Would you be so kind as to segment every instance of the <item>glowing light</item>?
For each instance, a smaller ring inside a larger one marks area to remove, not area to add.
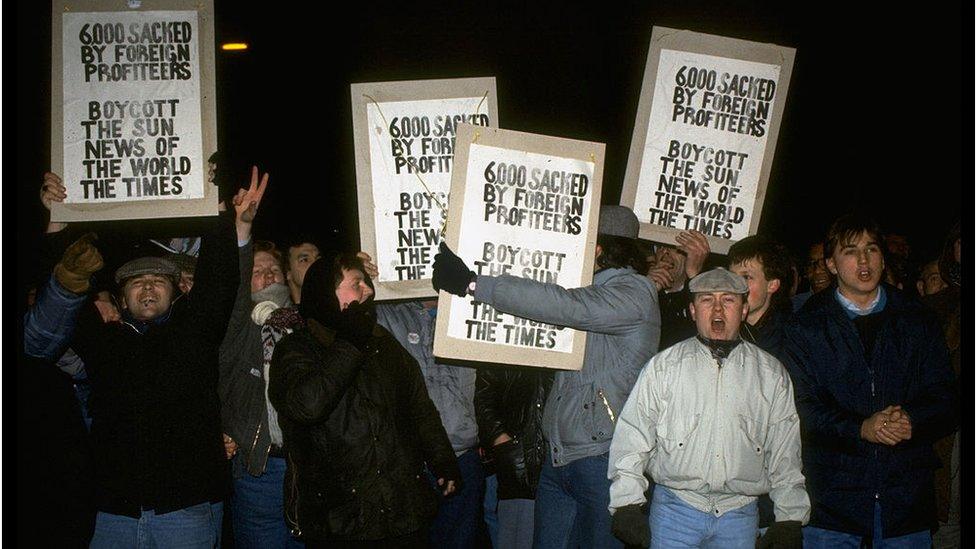
[[[221,46],[221,49],[225,51],[237,51],[244,50],[248,49],[248,45],[245,43],[226,43]]]

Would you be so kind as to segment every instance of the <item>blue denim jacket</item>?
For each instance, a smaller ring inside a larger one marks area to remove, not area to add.
[[[75,320],[86,299],[85,295],[74,294],[60,286],[52,274],[45,286],[38,290],[35,303],[25,314],[24,325],[24,350],[27,355],[53,361],[62,355],[74,332]]]

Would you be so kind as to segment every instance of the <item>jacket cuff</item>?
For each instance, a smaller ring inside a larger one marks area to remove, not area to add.
[[[491,303],[493,299],[495,288],[499,281],[498,277],[479,275],[476,279],[476,287],[474,295],[475,301],[486,303]]]

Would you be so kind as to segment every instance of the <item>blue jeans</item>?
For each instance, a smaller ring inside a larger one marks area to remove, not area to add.
[[[651,534],[651,549],[691,548],[695,547],[723,549],[727,548],[752,549],[756,546],[757,526],[757,505],[756,501],[739,508],[731,510],[717,517],[694,508],[680,499],[670,490],[662,486],[657,486],[654,492],[649,515],[649,523]]]
[[[932,539],[930,531],[926,530],[892,538],[884,538],[881,519],[881,505],[876,502],[875,507],[872,549],[927,549],[931,547]],[[862,536],[808,526],[803,529],[803,542],[805,548],[850,548],[857,549],[861,547]]]
[[[612,535],[609,509],[609,495],[610,481],[607,477],[608,463],[608,453],[603,455],[579,459],[564,466],[554,467],[548,458],[544,460],[536,494],[534,524],[534,548],[539,549],[563,549],[581,547],[589,549],[613,548],[622,549],[624,545]]]
[[[212,549],[219,546],[223,509],[223,503],[203,503],[160,515],[155,514],[152,510],[142,512],[140,519],[101,512],[97,513],[94,535],[90,544],[90,549],[167,549],[173,548]]]
[[[457,457],[463,485],[460,490],[447,497],[440,496],[438,513],[431,526],[429,536],[431,546],[439,548],[467,548],[474,547],[479,536],[482,513],[482,501],[485,484],[484,471],[478,451],[469,450]],[[428,479],[440,495],[444,487],[438,487],[434,476],[428,472]]]
[[[493,474],[486,477],[485,484],[485,492],[483,508],[484,521],[493,547],[499,547],[497,540],[498,528],[498,507],[497,490],[498,484],[497,479],[497,475]]]
[[[283,485],[285,476],[286,462],[283,458],[269,457],[264,473],[256,478],[245,472],[242,476],[234,479],[234,494],[231,500],[231,519],[233,526],[235,547],[239,549],[256,548],[301,549],[305,545],[291,536],[290,531],[284,519],[284,496]],[[239,455],[238,459],[244,458]]]

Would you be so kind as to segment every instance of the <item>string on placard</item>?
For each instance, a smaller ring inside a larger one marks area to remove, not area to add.
[[[413,173],[422,186],[427,196],[440,208],[441,217],[443,221],[440,233],[440,237],[444,236],[446,230],[447,218],[447,208],[431,190],[427,184],[416,170],[413,170]],[[362,95],[372,102],[383,120],[385,128],[389,128],[389,124],[379,104],[374,98],[367,94]]]

